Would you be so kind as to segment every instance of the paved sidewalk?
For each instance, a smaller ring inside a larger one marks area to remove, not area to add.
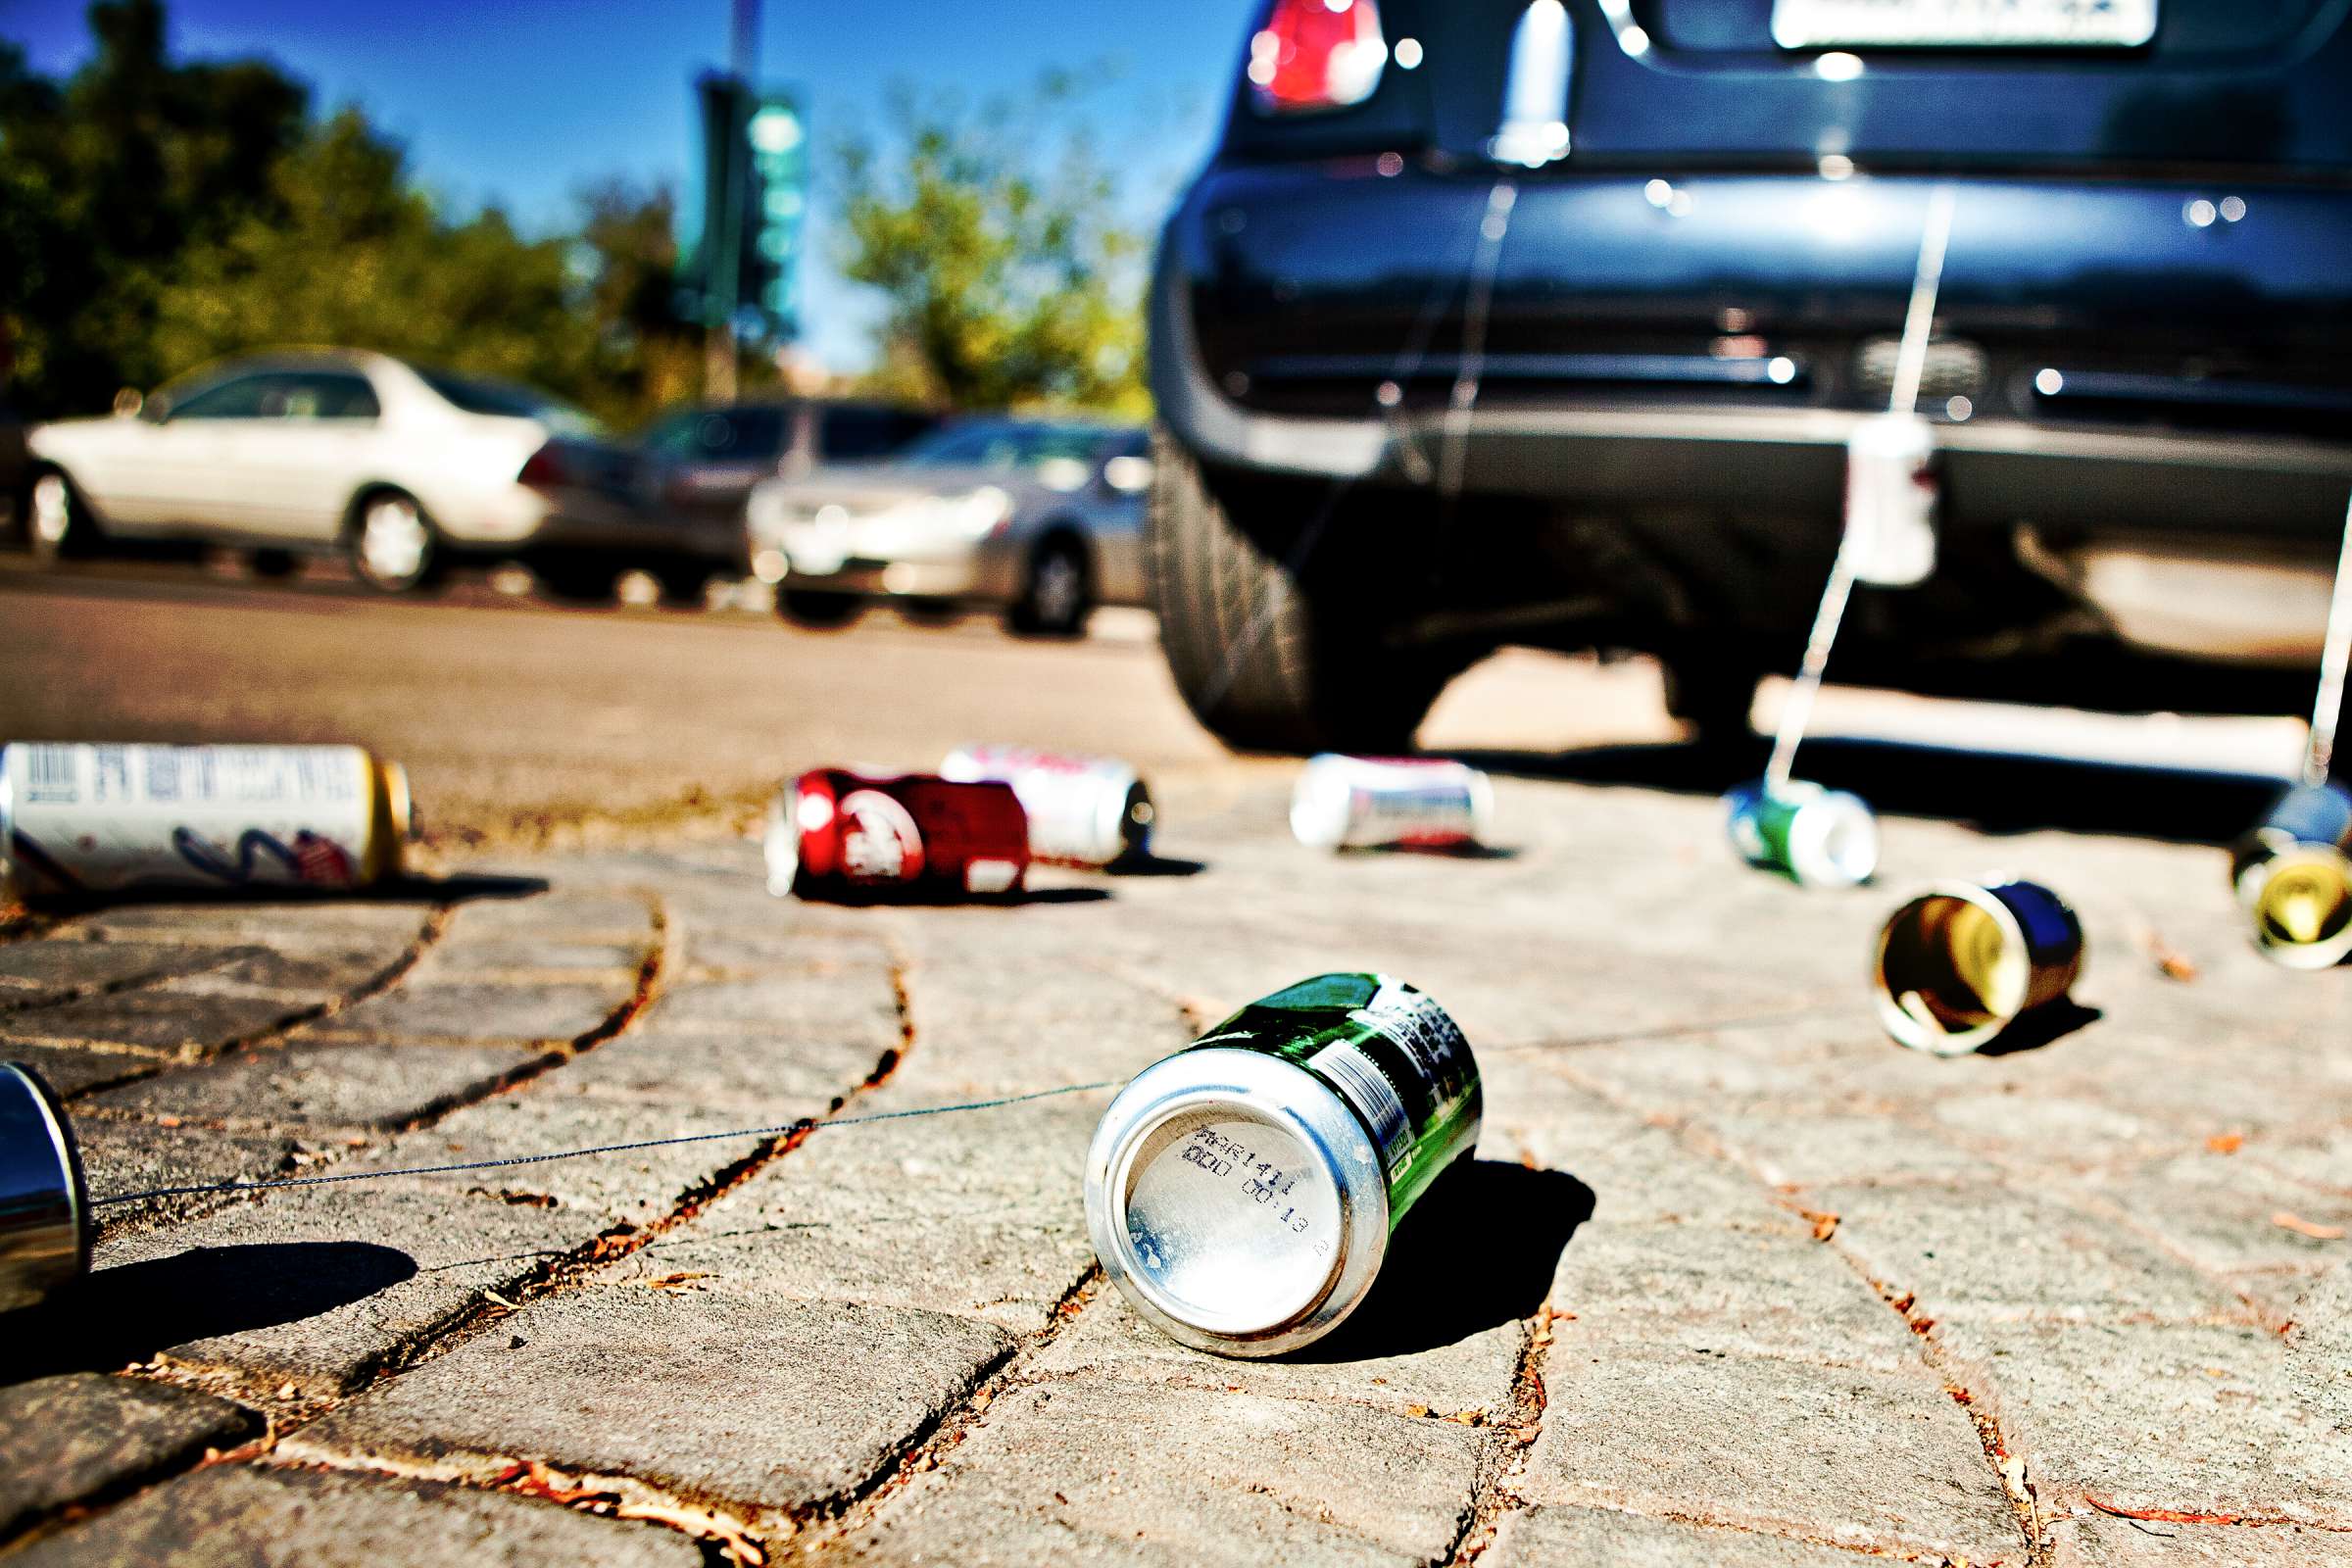
[[[0,1560],[21,1565],[175,1562],[698,1564],[717,1560],[1602,1564],[1617,1568],[1844,1568],[1865,1559],[2116,1567],[2352,1562],[2352,974],[2286,975],[2245,947],[2212,849],[1894,821],[1883,888],[1811,896],[1729,864],[1711,800],[1505,779],[1500,857],[1319,857],[1288,842],[1277,772],[1168,800],[1167,850],[1199,872],[1106,879],[1054,873],[1018,908],[854,909],[767,899],[749,844],[482,864],[411,902],[141,906],[18,929],[0,952],[0,1055],[30,1061],[67,1094],[99,1196],[177,1183],[440,1162],[817,1118],[817,1130],[455,1175],[110,1207],[90,1287],[0,1345]],[[823,1121],[1124,1077],[1243,1001],[1320,969],[1365,967],[1409,977],[1455,1012],[1480,1054],[1490,1106],[1479,1161],[1431,1195],[1357,1322],[1294,1361],[1228,1363],[1158,1339],[1102,1284],[1085,1238],[1078,1170],[1102,1091],[932,1119]],[[1889,1046],[1871,1019],[1860,978],[1875,923],[1909,885],[2003,865],[2059,887],[2088,927],[2084,1025],[2034,1051],[1944,1063]]]

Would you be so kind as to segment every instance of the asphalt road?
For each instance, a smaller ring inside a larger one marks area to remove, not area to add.
[[[741,607],[700,612],[558,607],[471,581],[433,601],[383,601],[323,569],[278,584],[182,564],[99,564],[53,575],[0,556],[0,735],[8,738],[363,743],[409,765],[428,844],[449,848],[592,844],[745,826],[785,773],[830,761],[920,769],[961,740],[995,739],[1118,755],[1210,809],[1284,763],[1229,757],[1190,721],[1164,671],[1148,614],[1106,611],[1088,639],[1070,644],[1012,639],[986,618],[921,625],[879,611],[844,631],[808,632]],[[1832,691],[1819,711],[1818,733],[1897,743],[1807,751],[1808,772],[1860,789],[1884,809],[1939,817],[2026,810],[2034,825],[2096,826],[2106,776],[2063,772],[2057,799],[2043,770],[2003,767],[1955,775],[1921,760],[2000,752],[2190,770],[2278,776],[2293,766],[2303,727],[2289,720],[2131,719]],[[1649,667],[1506,652],[1454,684],[1421,731],[1425,748],[1473,751],[1508,770],[1703,792],[1723,787],[1741,760],[1688,756]],[[2135,811],[2164,828],[2166,771],[2124,775]],[[2213,815],[2187,818],[2166,837],[2226,837],[2238,791]],[[1770,723],[1780,695],[1768,684],[1756,716]]]

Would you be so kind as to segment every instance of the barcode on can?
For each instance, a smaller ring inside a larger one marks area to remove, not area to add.
[[[79,748],[67,744],[31,745],[24,749],[26,760],[25,799],[27,803],[41,805],[71,805],[78,803],[80,795],[77,761]]]
[[[1444,1094],[1464,1075],[1468,1054],[1467,1041],[1456,1024],[1431,998],[1407,987],[1389,982],[1353,1016],[1404,1049],[1436,1092]]]

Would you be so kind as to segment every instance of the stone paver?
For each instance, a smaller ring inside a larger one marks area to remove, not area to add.
[[[1080,1193],[1081,1161],[1102,1096],[1015,1106],[937,1122],[921,1119],[813,1134],[803,1148],[709,1208],[700,1225],[662,1250],[669,1265],[769,1280],[800,1294],[960,1312],[1023,1331],[1040,1330],[1093,1262]],[[860,1101],[860,1109],[924,1103],[902,1092]]]
[[[229,1563],[266,1568],[373,1568],[394,1562],[424,1568],[564,1568],[584,1561],[616,1568],[699,1568],[704,1554],[689,1537],[649,1524],[595,1519],[550,1503],[390,1478],[240,1467],[212,1468],[154,1490],[90,1521],[40,1541],[10,1560],[24,1568],[177,1568]]]
[[[543,1048],[505,1044],[401,1046],[381,1044],[328,1045],[299,1044],[244,1052],[226,1061],[197,1069],[169,1072],[88,1098],[89,1109],[212,1122],[225,1128],[289,1127],[298,1129],[397,1128],[438,1111],[483,1098],[511,1078],[558,1058]]]
[[[1775,1216],[1735,1227],[1707,1224],[1591,1225],[1581,1229],[1565,1248],[1552,1298],[1557,1310],[1575,1313],[1580,1332],[1622,1346],[1670,1346],[1698,1354],[1763,1355],[1891,1372],[1917,1367],[1921,1351],[1905,1324],[1833,1250],[1825,1247],[1793,1216]]]
[[[73,1374],[0,1388],[0,1543],[42,1516],[201,1457],[208,1447],[227,1448],[260,1431],[258,1418],[233,1403],[174,1387],[140,1380]]]
[[[451,979],[445,983],[406,986],[370,999],[302,1031],[302,1038],[369,1041],[469,1041],[503,1040],[569,1044],[602,1029],[630,999],[635,976],[616,973],[607,983],[507,984]]]
[[[2090,1494],[2126,1508],[2234,1515],[2352,1527],[2352,1433],[2295,1395],[2286,1377],[2287,1352],[2277,1334],[2259,1329],[2107,1322],[2095,1324],[1955,1323],[1942,1333],[1956,1364],[2002,1425],[2012,1451],[2024,1454],[2044,1495],[2068,1504]]]
[[[0,949],[0,1015],[141,981],[154,980],[210,966],[215,960],[214,955],[178,946],[130,942],[97,943],[76,939],[46,939],[22,942]]]
[[[2289,1382],[2312,1407],[2342,1431],[2352,1431],[2352,1263],[2340,1264],[2315,1282],[2293,1305],[2293,1321],[2286,1340],[2286,1366]]]
[[[1512,1393],[1525,1334],[1516,1319],[1448,1340],[1444,1331],[1407,1339],[1397,1334],[1385,1345],[1354,1335],[1307,1355],[1264,1361],[1228,1360],[1204,1356],[1167,1339],[1139,1318],[1116,1292],[1102,1291],[1034,1363],[1039,1373],[1217,1392],[1237,1392],[1284,1398],[1351,1401],[1396,1414],[1510,1419]],[[1362,1311],[1378,1315],[1380,1303],[1370,1301]],[[1413,1318],[1423,1303],[1415,1300],[1405,1310]]]
[[[136,1234],[101,1247],[83,1296],[90,1304],[89,1332],[110,1334],[120,1361],[157,1350],[191,1366],[224,1369],[261,1386],[288,1380],[313,1393],[352,1387],[421,1337],[486,1299],[484,1292],[506,1293],[542,1274],[556,1257],[591,1239],[600,1225],[593,1218],[398,1181],[276,1194],[241,1202],[187,1225]]]
[[[2135,1313],[2189,1319],[2243,1314],[2243,1304],[2223,1286],[2106,1219],[2033,1193],[2004,1192],[1998,1202],[1988,1202],[1983,1182],[1809,1190],[1806,1201],[1840,1217],[1838,1239],[1885,1288],[1929,1301],[1941,1321],[2038,1314],[2086,1320]]]
[[[173,1126],[98,1117],[79,1117],[74,1130],[92,1198],[98,1200],[162,1189],[298,1175],[308,1168],[304,1155],[317,1156],[320,1149],[304,1150],[295,1136],[273,1133],[236,1133],[197,1126]],[[93,1214],[101,1242],[160,1222],[180,1223],[201,1210],[201,1200],[172,1199],[100,1206]]]
[[[1938,1550],[1982,1563],[2024,1561],[2024,1538],[1968,1416],[1923,1368],[1897,1374],[1824,1367],[1720,1351],[1632,1349],[1597,1342],[1562,1325],[1546,1365],[1545,1422],[1517,1490],[1530,1501],[1606,1506],[1884,1550]]]
[[[205,996],[146,989],[89,998],[10,1014],[0,1026],[0,1051],[19,1040],[48,1043],[89,1042],[190,1057],[206,1054],[235,1042],[262,1037],[313,1010],[317,1004],[267,997]]]
[[[2052,1568],[2344,1568],[2352,1563],[2352,1534],[2326,1532],[2293,1525],[2215,1526],[2166,1520],[2138,1521],[2094,1515],[2058,1522],[2052,1533]]]
[[[43,1527],[43,1560],[242,1560],[237,1553],[370,1545],[399,1560],[710,1560],[686,1533],[624,1525],[500,1493],[517,1462],[743,1523],[772,1553],[844,1560],[1415,1563],[1495,1525],[1486,1561],[1813,1568],[1888,1556],[2136,1568],[2145,1562],[2329,1563],[2352,1541],[2352,974],[2282,976],[2246,953],[2209,850],[1889,819],[1886,887],[1822,897],[1729,864],[1712,799],[1503,779],[1509,855],[1321,856],[1290,843],[1281,821],[1289,769],[1245,761],[1163,789],[1170,854],[1206,866],[1195,876],[1040,874],[1040,900],[991,908],[833,906],[768,899],[748,843],[686,842],[539,858],[385,903],[162,905],[79,916],[0,947],[0,1053],[21,1052],[73,1095],[94,1189],[441,1165],[674,1135],[708,1140],[488,1170],[103,1209],[97,1273],[25,1371],[0,1371],[0,1400],[162,1354],[280,1422],[271,1468],[212,1467],[175,1480],[187,1447],[48,1487],[44,1518],[83,1494],[91,1519]],[[903,1117],[988,1098],[1119,1081],[1258,992],[1332,967],[1382,967],[1429,988],[1469,1030],[1486,1072],[1487,1119],[1477,1161],[1434,1191],[1396,1236],[1382,1285],[1352,1324],[1304,1355],[1226,1362],[1174,1346],[1140,1322],[1095,1270],[1081,1207],[1080,1158],[1108,1092]],[[1883,908],[1917,878],[2002,860],[2062,886],[2094,944],[2081,998],[2097,1017],[2039,1049],[1938,1061],[1891,1048],[1856,982]],[[2151,910],[2200,969],[2184,984],[2160,975],[2142,945]],[[164,1553],[166,1520],[191,1521],[182,1559]],[[59,1418],[108,1447],[108,1419]],[[118,1403],[138,1380],[82,1378]],[[2018,1502],[2048,1526],[2031,1550]]]
[[[30,1066],[58,1096],[69,1098],[151,1075],[172,1064],[173,1058],[165,1054],[125,1048],[103,1048],[84,1043],[63,1044],[19,1039],[0,1039],[0,1058]]]
[[[635,1478],[670,1494],[786,1531],[790,1515],[828,1503],[864,1483],[948,1411],[1013,1345],[1003,1331],[946,1314],[806,1300],[725,1280],[689,1280],[673,1290],[652,1289],[650,1273],[548,1297],[456,1350],[359,1399],[280,1445],[289,1457],[390,1462],[441,1474],[491,1477],[516,1459],[539,1460],[565,1472]]]
[[[1054,1562],[1400,1564],[1442,1559],[1463,1527],[1477,1468],[1480,1435],[1448,1421],[1393,1416],[1345,1402],[1307,1402],[1253,1395],[1053,1379],[998,1397],[981,1424],[894,1499],[879,1523],[853,1531],[829,1557],[1003,1564]]]
[[[1854,1568],[1859,1559],[1849,1550],[1776,1537],[1575,1507],[1543,1506],[1510,1513],[1498,1523],[1492,1545],[1480,1561],[1492,1568]]]

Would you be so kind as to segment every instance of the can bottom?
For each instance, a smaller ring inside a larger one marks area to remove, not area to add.
[[[2257,947],[2267,957],[2286,967],[2313,970],[2330,968],[2352,954],[2352,862],[2329,847],[2300,846],[2249,868],[2247,897]]]
[[[1979,898],[1958,890],[1927,894],[1898,909],[1882,934],[1877,974],[1879,1011],[1889,1033],[1901,1044],[1946,1055],[1970,1052],[1990,1041],[2024,1009],[2031,985],[2031,958],[2024,933],[2011,913],[1988,895]]]
[[[1391,1218],[1386,1175],[1370,1136],[1336,1092],[1302,1068],[1265,1053],[1212,1048],[1186,1051],[1144,1071],[1107,1108],[1088,1155],[1085,1198],[1091,1238],[1106,1274],[1143,1317],[1179,1342],[1209,1352],[1250,1358],[1278,1355],[1327,1335],[1359,1303],[1385,1258]]]
[[[1118,1237],[1133,1280],[1173,1315],[1231,1333],[1261,1333],[1305,1315],[1327,1293],[1337,1271],[1340,1204],[1327,1176],[1295,1135],[1247,1105],[1227,1103],[1190,1107],[1141,1131],[1115,1209],[1123,1224]]]

